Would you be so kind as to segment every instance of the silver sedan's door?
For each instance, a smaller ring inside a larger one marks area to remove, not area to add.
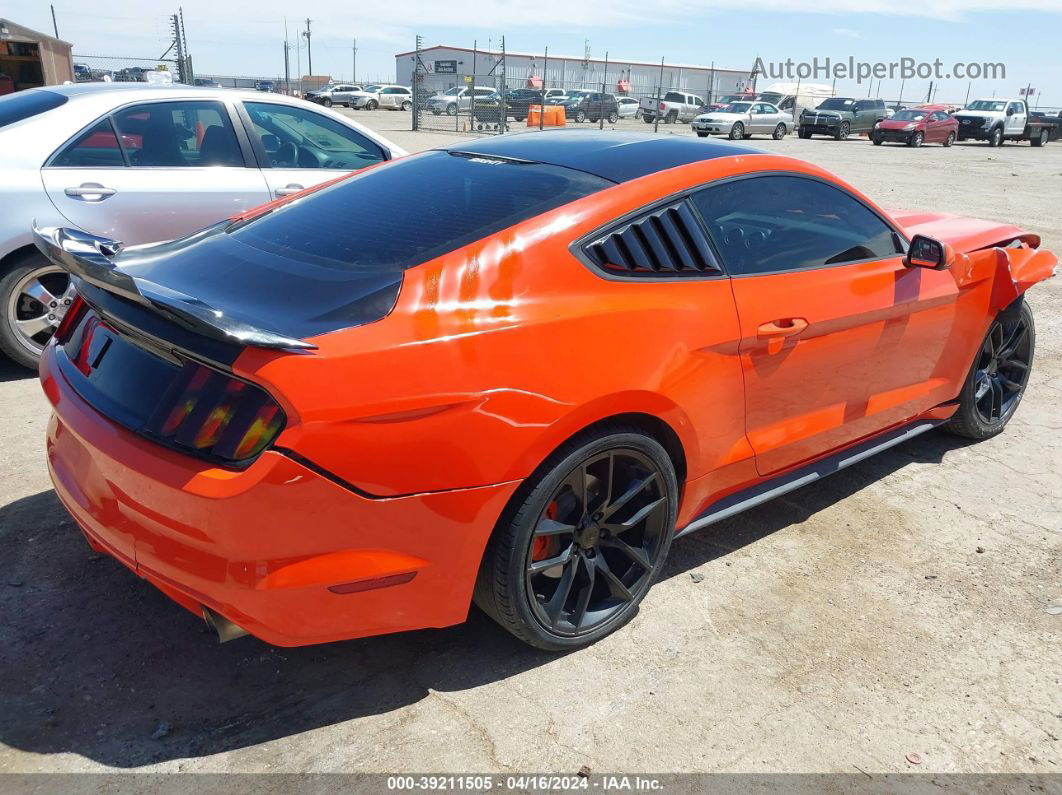
[[[108,115],[64,145],[45,165],[40,174],[50,200],[64,217],[81,230],[133,244],[159,241],[181,237],[270,200],[267,183],[250,154],[244,135],[238,133],[227,103],[216,100],[176,100],[133,104]]]

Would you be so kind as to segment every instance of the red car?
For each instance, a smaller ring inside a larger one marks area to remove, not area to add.
[[[884,119],[875,127],[870,136],[874,145],[880,145],[887,142],[904,143],[912,147],[918,147],[925,143],[939,143],[949,148],[957,139],[959,124],[955,118],[942,109],[924,108],[898,110],[891,118]]]
[[[721,520],[939,426],[977,440],[1000,433],[1014,414],[1028,382],[1034,349],[1033,317],[1022,293],[1051,274],[1058,260],[1034,235],[1007,224],[937,214],[886,212],[844,181],[812,164],[734,144],[689,137],[569,131],[497,136],[401,158],[176,241],[132,248],[66,229],[37,230],[40,249],[78,278],[79,297],[42,356],[41,379],[54,409],[47,437],[48,465],[57,493],[90,542],[214,626],[223,640],[248,632],[274,645],[306,644],[462,622],[473,601],[514,635],[542,649],[573,649],[593,642],[629,621],[662,568],[673,539]]]

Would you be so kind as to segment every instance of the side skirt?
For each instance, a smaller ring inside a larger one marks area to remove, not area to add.
[[[941,425],[942,420],[921,420],[851,447],[821,460],[755,485],[716,501],[704,512],[675,535],[680,537],[730,517],[828,476]]]

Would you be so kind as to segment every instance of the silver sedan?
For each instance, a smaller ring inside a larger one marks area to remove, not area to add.
[[[404,150],[340,114],[300,100],[273,93],[145,83],[84,83],[27,90],[0,97],[0,207],[0,342],[0,350],[19,363],[32,367],[61,321],[72,297],[67,274],[40,255],[32,242],[31,224],[73,227],[132,245],[178,238],[279,197],[286,196],[357,169],[405,154]]]
[[[700,137],[711,135],[726,135],[733,140],[748,138],[755,134],[770,135],[776,139],[784,138],[794,127],[791,114],[781,111],[771,103],[748,101],[732,102],[717,110],[707,112],[696,117],[691,124],[693,131]]]

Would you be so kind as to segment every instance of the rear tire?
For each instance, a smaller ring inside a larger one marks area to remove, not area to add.
[[[655,121],[653,117],[649,115],[643,114],[641,118],[647,124],[651,124]]]
[[[403,102],[400,109],[407,112],[412,110],[412,102],[407,100]]]
[[[670,124],[676,124],[678,117],[678,111],[670,111],[665,118],[665,123]]]
[[[4,273],[0,281],[0,350],[18,364],[35,370],[44,347],[50,340],[73,299],[73,292],[68,274],[39,253],[33,252],[25,256]]]
[[[959,396],[959,408],[944,427],[953,434],[976,440],[987,439],[1002,432],[1016,411],[1027,386],[1035,348],[1035,327],[1031,309],[1023,298],[997,315],[977,352]]]
[[[774,131],[772,136],[774,140],[780,140],[784,138],[786,134],[787,130],[785,123],[779,123],[776,127]]]
[[[1049,140],[1049,133],[1047,129],[1042,129],[1038,137],[1031,139],[1030,144],[1035,147],[1041,147],[1046,145]]]
[[[710,136],[708,132],[701,131],[697,131],[696,134],[699,137],[706,137]]]
[[[662,568],[674,533],[678,488],[673,463],[659,442],[633,428],[619,426],[583,432],[569,441],[538,468],[503,513],[485,551],[474,593],[474,602],[505,629],[532,646],[554,652],[582,648],[610,634],[630,620]],[[544,569],[540,564],[553,560],[557,563]],[[627,497],[617,508],[618,494]]]
[[[610,124],[615,124],[619,121],[619,116],[617,112],[614,111],[609,113],[607,120]]]

